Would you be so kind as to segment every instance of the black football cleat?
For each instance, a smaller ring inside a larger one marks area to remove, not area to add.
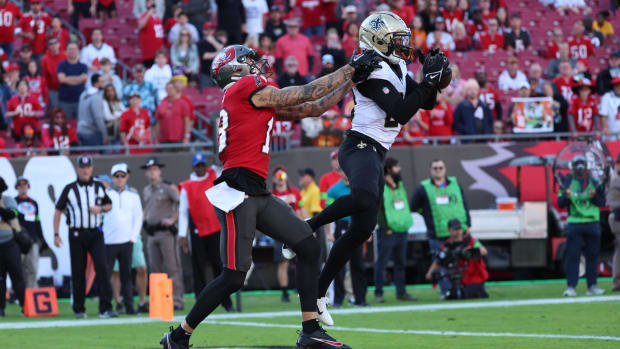
[[[163,345],[163,349],[187,349],[190,347],[189,344],[189,340],[176,340],[178,341],[173,340],[172,335],[174,329],[171,325],[170,330],[170,331],[165,334],[159,343]]]
[[[315,331],[310,333],[306,333],[301,331],[300,335],[297,341],[297,347],[300,349],[351,349],[351,347],[339,341],[328,335],[324,329],[320,328]]]

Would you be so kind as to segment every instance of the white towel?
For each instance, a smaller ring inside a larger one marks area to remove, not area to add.
[[[238,206],[244,201],[245,197],[245,193],[241,191],[232,188],[228,186],[226,182],[223,182],[216,185],[205,191],[205,194],[213,206],[227,213],[234,209]]]

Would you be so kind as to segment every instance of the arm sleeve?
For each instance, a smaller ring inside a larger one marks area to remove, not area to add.
[[[132,237],[131,241],[135,243],[140,235],[143,224],[143,211],[141,203],[140,198],[136,191],[135,199],[135,203],[133,208],[134,212],[132,216],[133,216]]]
[[[402,125],[406,124],[411,118],[420,108],[425,109],[432,109],[432,106],[429,108],[430,101],[434,101],[436,97],[436,90],[432,87],[424,83],[420,84],[413,88],[407,96],[403,99],[401,94],[396,90],[392,84],[385,80],[381,79],[371,79],[357,85],[358,91],[366,97],[371,99],[390,117],[397,121]]]
[[[179,208],[178,233],[179,237],[186,237],[188,234],[189,219],[188,204],[187,191],[183,188],[180,195],[179,200]]]
[[[55,208],[60,211],[64,211],[65,210],[67,205],[68,195],[70,189],[68,184],[63,190],[57,201],[56,206]]]

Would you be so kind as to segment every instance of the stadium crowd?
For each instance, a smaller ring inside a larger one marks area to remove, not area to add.
[[[217,52],[228,44],[242,43],[256,50],[271,65],[271,82],[282,87],[303,84],[342,66],[358,46],[359,23],[371,12],[389,10],[399,15],[410,27],[414,45],[424,51],[438,45],[452,60],[453,82],[441,94],[433,111],[420,111],[402,130],[397,145],[415,145],[428,142],[424,137],[513,133],[513,128],[522,122],[513,116],[511,97],[548,97],[552,98],[553,132],[600,132],[610,137],[619,133],[618,108],[620,101],[620,41],[614,34],[615,2],[595,1],[548,1],[509,2],[502,0],[325,0],[181,1],[143,0],[53,1],[32,0],[19,7],[9,0],[0,0],[0,74],[0,148],[19,148],[24,150],[11,156],[36,155],[34,148],[50,148],[51,154],[78,145],[188,143],[193,139],[192,128],[198,128],[207,137],[212,136],[213,127],[205,127],[195,115],[218,113],[221,92],[209,77],[211,63]],[[342,140],[344,131],[350,128],[354,101],[350,96],[319,118],[308,118],[300,122],[278,121],[274,127],[276,149],[298,146],[337,146]],[[131,80],[118,77],[129,64]],[[82,47],[77,30],[87,38],[88,43]],[[55,11],[53,16],[43,9],[42,2]],[[414,75],[419,66],[412,62],[409,73]],[[148,147],[134,151],[150,152]]]

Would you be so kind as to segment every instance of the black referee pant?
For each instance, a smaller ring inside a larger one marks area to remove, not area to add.
[[[121,293],[123,297],[123,301],[127,314],[134,314],[133,299],[132,270],[131,271],[133,248],[133,242],[128,242],[120,244],[106,244],[105,246],[106,250],[108,275],[112,275],[115,262],[118,258],[119,266],[119,270],[121,285]]]
[[[100,314],[112,309],[111,303],[112,293],[110,278],[107,267],[106,254],[103,233],[98,229],[71,229],[69,232],[69,241],[71,264],[73,286],[72,290],[73,296],[73,309],[75,313],[84,313],[85,309],[86,283],[85,276],[87,260],[87,254],[89,252],[93,261],[96,274],[96,280],[99,287],[99,312]]]
[[[220,231],[200,238],[196,233],[190,232],[191,255],[194,284],[194,291],[197,299],[200,293],[206,286],[206,261],[211,265],[213,272],[213,278],[217,277],[222,273],[223,268],[220,256]],[[227,310],[232,309],[232,303],[229,295],[222,302],[222,306]]]
[[[6,305],[6,278],[7,274],[11,277],[12,287],[23,309],[24,301],[25,284],[23,279],[21,252],[17,244],[13,238],[7,242],[0,244],[0,310],[4,310]]]
[[[349,263],[350,267],[352,287],[356,305],[361,305],[366,303],[367,285],[365,274],[363,256],[363,244],[354,249]],[[342,305],[344,300],[345,293],[344,280],[346,272],[344,268],[339,271],[334,280],[334,304]],[[335,223],[336,225],[334,237],[337,240],[348,230],[349,222],[345,220],[340,220]]]

